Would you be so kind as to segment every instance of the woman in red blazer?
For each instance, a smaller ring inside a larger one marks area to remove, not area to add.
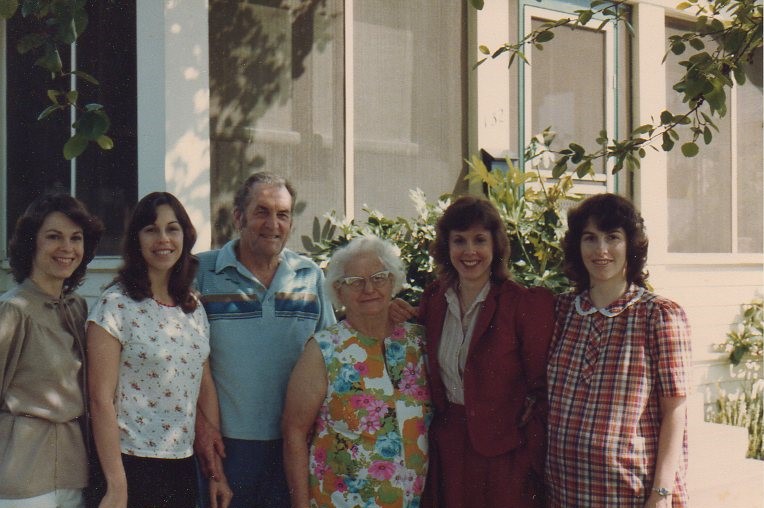
[[[539,507],[544,505],[543,474],[545,448],[546,400],[546,356],[553,329],[553,294],[541,288],[527,289],[512,281],[508,270],[509,244],[505,226],[494,206],[485,199],[467,196],[455,200],[438,222],[436,239],[430,249],[438,270],[438,279],[425,290],[419,308],[419,320],[426,328],[426,343],[431,391],[435,412],[431,428],[431,462],[427,488],[432,497],[428,503],[437,508],[506,508]]]

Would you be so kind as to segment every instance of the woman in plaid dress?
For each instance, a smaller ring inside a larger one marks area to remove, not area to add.
[[[628,200],[613,194],[602,194],[588,198],[568,214],[568,230],[563,241],[566,274],[575,285],[575,291],[560,296],[556,303],[557,322],[548,365],[549,413],[548,451],[546,473],[550,503],[554,507],[682,507],[687,505],[686,479],[687,461],[686,400],[690,385],[690,331],[685,314],[680,305],[647,291],[645,267],[648,243],[642,217]]]

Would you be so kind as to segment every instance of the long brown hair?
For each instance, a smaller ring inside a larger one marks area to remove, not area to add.
[[[494,205],[488,199],[472,196],[464,196],[459,198],[447,208],[436,224],[436,239],[430,246],[430,253],[435,261],[439,278],[448,284],[453,284],[458,278],[458,273],[450,261],[449,248],[449,236],[451,231],[464,231],[476,225],[483,227],[491,233],[493,244],[493,258],[491,266],[491,280],[498,282],[511,278],[508,263],[510,252],[510,247],[505,225]]]
[[[122,244],[123,264],[114,281],[121,284],[132,299],[139,301],[153,297],[148,276],[148,267],[141,251],[139,236],[140,231],[146,226],[154,223],[157,217],[157,208],[162,205],[167,205],[172,208],[183,231],[183,245],[180,258],[171,269],[168,291],[185,313],[191,313],[196,309],[197,301],[192,292],[192,284],[198,268],[199,261],[191,252],[197,238],[197,233],[184,207],[174,195],[166,192],[154,192],[147,195],[138,202],[131,216]]]

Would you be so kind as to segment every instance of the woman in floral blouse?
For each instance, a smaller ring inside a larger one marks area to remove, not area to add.
[[[412,324],[393,325],[387,316],[392,296],[400,290],[404,277],[404,270],[397,251],[391,244],[376,237],[361,237],[353,240],[333,255],[327,270],[326,284],[335,304],[344,307],[347,318],[309,339],[290,379],[283,418],[284,457],[293,508],[324,507],[418,507],[427,471],[427,429],[431,412],[422,349],[423,328]]]
[[[191,288],[198,262],[190,253],[196,239],[196,232],[184,208],[172,194],[156,191],[144,197],[136,206],[127,229],[123,250],[124,264],[113,284],[106,289],[90,313],[87,332],[92,418],[96,446],[106,482],[106,492],[100,504],[101,508],[193,507],[197,500],[193,446],[197,399],[200,391],[210,390],[210,406],[198,408],[214,423],[219,424],[217,399],[207,360],[209,353],[207,318]],[[219,463],[210,482],[212,506],[225,508],[232,495]]]
[[[686,401],[690,385],[690,336],[686,315],[680,306],[647,290],[645,267],[648,243],[642,218],[629,200],[613,194],[600,194],[587,199],[568,213],[568,230],[563,241],[566,274],[575,285],[575,291],[560,296],[557,301],[557,322],[548,365],[549,409],[548,449],[546,474],[551,507],[589,507],[674,508],[686,506],[687,438]]]

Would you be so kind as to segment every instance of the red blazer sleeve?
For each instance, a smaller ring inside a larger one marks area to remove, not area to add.
[[[532,405],[532,413],[524,428],[524,432],[532,467],[540,477],[543,477],[546,448],[546,431],[548,407],[546,373],[548,351],[554,329],[554,296],[548,290],[540,288],[532,288],[520,304],[517,316],[518,335],[521,339],[521,349],[528,392],[527,402]]]
[[[527,297],[520,302],[517,317],[518,336],[520,336],[524,370],[529,393],[528,397],[533,399],[535,403],[536,413],[546,417],[547,403],[546,374],[547,356],[554,328],[554,298],[551,292],[543,288],[532,288],[528,290]]]

